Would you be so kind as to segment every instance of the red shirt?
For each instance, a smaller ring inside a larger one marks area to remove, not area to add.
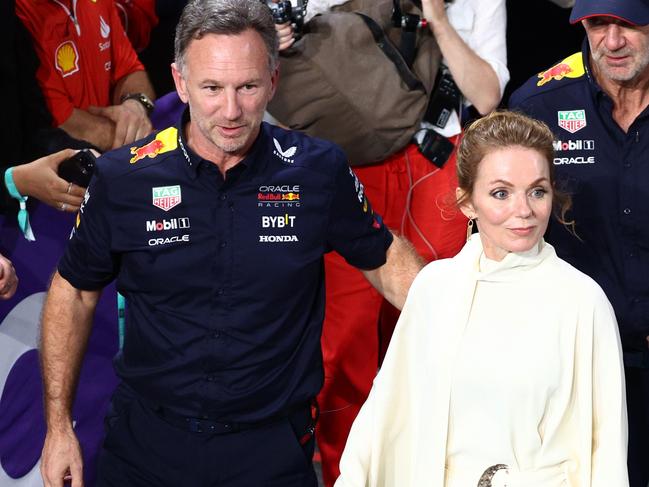
[[[66,121],[72,113],[73,108],[86,109],[90,106],[108,106],[112,104],[112,93],[117,81],[130,73],[144,69],[125,34],[113,0],[16,0],[16,12],[32,35],[36,51],[40,59],[40,66],[37,72],[37,77],[56,126]]]
[[[155,0],[115,0],[123,26],[134,49],[139,52],[148,46],[152,29],[158,24],[158,18],[156,12]]]

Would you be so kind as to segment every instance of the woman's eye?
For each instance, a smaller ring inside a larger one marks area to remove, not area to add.
[[[545,189],[541,188],[537,188],[533,190],[532,189],[531,196],[535,198],[543,198],[547,192]]]
[[[496,198],[497,199],[504,199],[508,196],[508,192],[505,190],[498,190],[493,192],[492,191],[492,196]]]

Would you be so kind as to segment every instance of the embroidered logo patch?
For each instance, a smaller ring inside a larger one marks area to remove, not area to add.
[[[106,21],[104,20],[102,16],[100,16],[100,32],[101,36],[105,39],[109,37],[110,33],[110,27]]]
[[[276,149],[272,152],[284,162],[292,164],[295,160],[291,158],[297,153],[297,146],[292,146],[285,150],[283,150],[277,139],[273,138],[275,148]]]
[[[174,186],[156,187],[152,188],[152,194],[153,198],[152,201],[153,205],[165,211],[167,211],[176,206],[182,202],[181,189],[180,185],[176,185]]]
[[[537,86],[542,86],[548,82],[554,80],[559,80],[565,77],[572,78],[578,78],[585,74],[582,57],[582,53],[577,53],[568,57],[559,63],[544,71],[538,74],[538,79]]]
[[[79,71],[79,55],[76,47],[73,41],[65,41],[56,48],[55,53],[55,68],[61,73],[64,78]]]
[[[168,152],[177,148],[177,130],[175,127],[171,127],[160,132],[156,135],[155,139],[141,147],[131,147],[130,151],[133,156],[130,160],[130,163],[133,164],[146,157],[153,158],[162,153]]]
[[[585,112],[586,111],[582,110],[557,111],[558,119],[558,126],[571,133],[574,133],[578,131],[587,126],[587,122]]]

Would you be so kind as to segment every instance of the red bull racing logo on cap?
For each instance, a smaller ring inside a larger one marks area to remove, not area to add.
[[[133,156],[130,160],[130,163],[133,164],[146,157],[153,158],[162,153],[168,152],[177,148],[178,143],[177,134],[177,129],[174,127],[170,127],[157,134],[154,140],[140,147],[131,147],[130,151]]]
[[[585,74],[581,52],[572,55],[545,71],[538,74],[539,79],[536,86],[541,86],[553,80],[559,80],[565,77],[572,78],[577,78]]]

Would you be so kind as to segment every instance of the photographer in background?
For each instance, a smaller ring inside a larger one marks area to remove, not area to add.
[[[444,67],[440,74],[437,91],[432,94],[428,120],[410,144],[380,163],[354,167],[354,171],[364,186],[365,193],[389,227],[411,240],[420,254],[428,261],[454,256],[464,244],[468,221],[448,204],[456,186],[454,145],[461,131],[461,116],[466,105],[473,105],[480,114],[487,114],[498,105],[509,77],[506,65],[506,13],[504,0],[489,2],[477,0],[423,0],[422,5],[423,15],[441,50]],[[366,398],[399,313],[376,293],[360,272],[349,265],[338,254],[330,253],[325,258],[327,305],[322,340],[325,380],[324,387],[318,398],[321,414],[316,436],[321,455],[325,486],[330,486],[338,475],[338,463],[351,425]],[[310,0],[305,15],[307,21],[315,15],[347,2],[339,0]],[[290,24],[282,23],[277,28],[281,48],[287,49],[295,42]],[[354,56],[351,52],[341,52],[340,56]]]

